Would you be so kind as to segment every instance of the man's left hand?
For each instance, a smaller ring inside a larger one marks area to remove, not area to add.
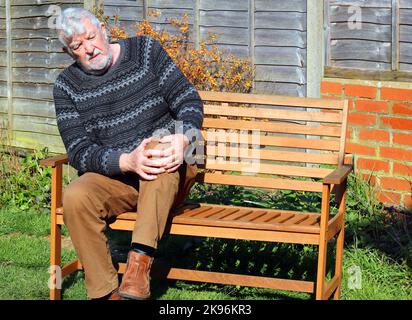
[[[164,136],[160,141],[160,143],[169,143],[170,147],[164,150],[165,163],[164,167],[168,173],[175,172],[183,162],[184,158],[184,154],[190,142],[188,138],[183,134],[174,134],[172,135]]]

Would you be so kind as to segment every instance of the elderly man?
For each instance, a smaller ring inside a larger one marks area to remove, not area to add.
[[[108,32],[104,24],[88,11],[80,8],[70,8],[63,11],[57,20],[59,38],[64,46],[63,50],[76,61],[58,76],[53,90],[58,127],[72,166],[78,170],[80,176],[70,183],[63,195],[64,221],[69,230],[74,247],[84,268],[87,291],[90,298],[131,299],[146,299],[150,297],[150,280],[149,275],[154,253],[163,234],[170,210],[182,203],[193,183],[196,172],[196,165],[184,160],[194,136],[193,132],[200,131],[203,119],[203,107],[199,95],[158,42],[149,37],[135,37],[110,43],[108,39]],[[132,235],[131,249],[128,254],[126,270],[119,288],[117,273],[112,262],[107,238],[104,232],[108,222],[114,221],[117,215],[123,212],[137,210],[138,216]],[[154,136],[158,137],[159,148],[151,148]]]

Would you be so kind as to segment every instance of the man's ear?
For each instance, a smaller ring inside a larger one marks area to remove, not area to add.
[[[104,38],[110,43],[110,34],[107,33],[109,32],[107,27],[105,23],[101,22],[100,24],[101,30],[102,33]]]
[[[105,36],[107,36],[107,31],[106,24],[102,22],[100,22],[100,27]]]

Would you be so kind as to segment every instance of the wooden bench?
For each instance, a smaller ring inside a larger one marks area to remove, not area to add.
[[[170,214],[169,234],[303,244],[309,244],[319,246],[316,281],[295,280],[171,268],[166,273],[167,278],[184,280],[269,288],[313,293],[317,299],[339,298],[342,278],[342,264],[344,235],[346,180],[352,169],[351,155],[345,155],[345,143],[348,107],[348,101],[247,94],[200,92],[204,105],[205,118],[202,132],[205,139],[206,164],[199,166],[198,182],[259,188],[266,190],[282,189],[301,191],[318,192],[322,194],[321,212],[300,212],[281,210],[206,204],[185,207]],[[63,222],[62,193],[62,167],[69,162],[65,154],[41,161],[42,165],[52,166],[51,209],[51,266],[61,266],[61,226]],[[337,236],[336,244],[335,273],[328,283],[325,278],[328,241]],[[120,215],[109,227],[116,230],[132,230],[138,213],[128,212]],[[60,274],[64,277],[82,268],[79,261],[75,260],[62,267]],[[335,192],[338,214],[330,214],[330,194]],[[60,299],[60,288],[51,288],[50,299]],[[119,272],[124,272],[125,265],[120,263]]]

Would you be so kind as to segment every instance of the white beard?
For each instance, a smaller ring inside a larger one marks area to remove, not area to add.
[[[86,66],[82,65],[78,60],[78,63],[84,72],[93,75],[101,75],[105,73],[108,70],[112,63],[113,57],[113,53],[109,45],[108,52],[108,56],[102,68],[98,68],[96,69],[90,66],[84,67]]]

